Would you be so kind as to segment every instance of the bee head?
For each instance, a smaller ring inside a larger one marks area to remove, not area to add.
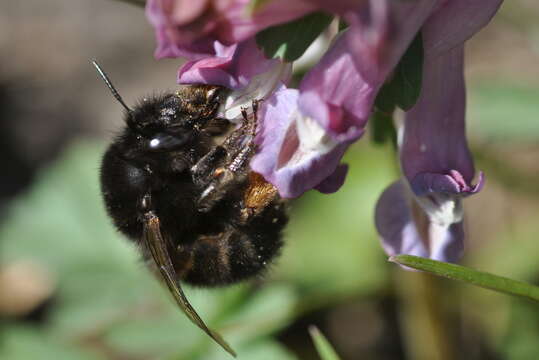
[[[158,152],[178,150],[191,144],[195,141],[200,134],[200,128],[197,121],[201,122],[201,119],[194,119],[184,112],[181,107],[181,100],[174,94],[168,94],[161,96],[148,98],[144,98],[134,109],[125,113],[125,121],[130,133],[136,134],[137,139],[139,143],[138,147],[150,152]]]
[[[127,126],[130,137],[136,141],[136,149],[147,152],[167,152],[177,150],[193,144],[205,130],[208,121],[215,117],[221,100],[222,88],[214,86],[198,85],[183,87],[175,93],[171,93],[160,96],[145,98],[134,108],[128,107],[106,74],[97,63],[93,61],[94,66],[115,98],[125,109],[124,119]]]

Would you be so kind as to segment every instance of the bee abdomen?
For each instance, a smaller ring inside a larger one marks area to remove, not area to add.
[[[224,285],[241,281],[262,273],[278,254],[282,244],[281,232],[287,221],[284,211],[268,213],[248,226],[240,227],[228,226],[223,233],[213,236],[202,236],[192,244],[190,260],[182,276],[186,282],[201,286],[215,286]]]

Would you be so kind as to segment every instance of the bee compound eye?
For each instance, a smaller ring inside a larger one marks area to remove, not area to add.
[[[176,149],[186,144],[190,139],[192,134],[189,132],[178,134],[170,135],[172,134],[162,133],[158,134],[149,140],[148,145],[149,149],[153,151],[167,151]]]
[[[159,139],[160,138],[152,138],[154,139],[150,140],[149,144],[150,148],[155,149],[157,149],[159,146],[161,142]]]

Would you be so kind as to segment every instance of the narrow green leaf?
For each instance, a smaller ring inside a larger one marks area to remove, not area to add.
[[[389,261],[394,262],[412,268],[448,278],[465,282],[478,286],[499,292],[539,302],[539,287],[523,282],[479,271],[459,265],[437,261],[425,258],[409,255],[397,255],[389,258]]]
[[[318,353],[322,360],[339,360],[339,357],[335,351],[332,346],[318,328],[314,326],[309,326],[309,332],[316,348]]]
[[[280,58],[288,62],[298,59],[318,36],[331,22],[332,16],[322,12],[314,12],[294,21],[268,28],[260,32],[256,36],[256,41],[259,47],[262,48],[267,58]]]

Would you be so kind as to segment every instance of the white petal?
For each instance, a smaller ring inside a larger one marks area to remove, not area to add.
[[[249,114],[251,110],[251,104],[253,100],[264,100],[276,90],[281,84],[283,79],[286,79],[292,71],[292,63],[286,63],[278,62],[278,65],[274,66],[271,70],[252,77],[248,85],[241,89],[231,91],[225,101],[221,112],[227,120],[233,121],[241,118],[241,109],[245,108]]]

